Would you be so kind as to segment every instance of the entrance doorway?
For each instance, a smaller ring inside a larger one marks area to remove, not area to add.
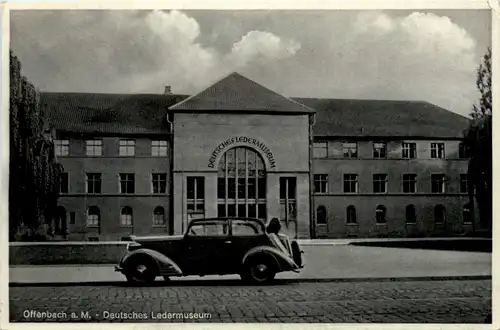
[[[236,147],[229,150],[221,157],[218,168],[217,207],[218,217],[240,217],[257,218],[265,221],[267,217],[266,200],[266,174],[264,162],[262,158],[257,152],[250,148],[246,147]]]

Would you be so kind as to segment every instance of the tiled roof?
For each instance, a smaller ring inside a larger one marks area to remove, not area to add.
[[[447,138],[463,138],[463,131],[468,127],[469,119],[427,102],[417,101],[362,100],[342,99],[329,99],[295,98],[296,101],[303,103],[316,110],[316,120],[313,130],[314,136],[360,136],[369,137],[373,136],[388,137],[424,137]]]
[[[312,133],[317,137],[337,136],[342,137],[422,137],[445,138],[461,138],[463,130],[468,127],[469,119],[426,102],[406,101],[356,100],[338,99],[294,98],[293,100],[316,110],[316,121]],[[45,93],[41,92],[41,101],[50,124],[59,130],[80,133],[139,134],[168,133],[168,126],[166,120],[167,108],[187,98],[185,95],[140,94],[136,95],[61,93]]]
[[[115,133],[142,134],[165,133],[169,130],[166,120],[166,109],[186,97],[179,95],[143,94],[128,95],[110,94],[59,93],[51,93],[41,92],[41,105],[49,124],[62,131],[82,133]]]
[[[206,111],[252,111],[302,113],[314,113],[314,110],[302,104],[281,95],[243,76],[235,72],[213,84],[199,93],[192,96],[169,108],[169,110],[177,112]]]

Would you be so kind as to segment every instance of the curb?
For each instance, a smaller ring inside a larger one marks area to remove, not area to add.
[[[471,276],[441,276],[419,277],[394,277],[372,278],[326,278],[284,279],[278,279],[271,285],[284,285],[292,283],[345,283],[368,282],[399,282],[422,281],[461,281],[484,280],[492,280],[492,275],[473,275]],[[221,285],[230,286],[249,286],[238,279],[222,280],[177,280],[165,282],[166,281],[157,281],[148,287],[192,286],[217,286]],[[9,287],[64,287],[87,286],[107,286],[132,287],[124,281],[97,281],[95,282],[74,283],[68,282],[24,283],[9,282]]]

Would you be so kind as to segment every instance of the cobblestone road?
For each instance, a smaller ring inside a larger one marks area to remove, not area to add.
[[[10,322],[19,321],[53,321],[174,322],[288,322],[399,323],[484,323],[485,318],[491,311],[491,280],[466,281],[407,281],[383,282],[278,283],[269,287],[244,286],[238,281],[225,283],[221,285],[207,285],[202,282],[189,286],[185,284],[140,288],[117,286],[10,287]],[[210,317],[194,319],[188,313],[210,313]],[[57,316],[35,315],[35,312],[61,313]],[[167,313],[186,313],[181,315]]]

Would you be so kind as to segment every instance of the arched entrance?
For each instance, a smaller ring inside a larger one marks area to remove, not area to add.
[[[267,216],[266,203],[266,174],[264,162],[261,156],[253,149],[246,147],[236,147],[229,150],[221,156],[219,163],[218,170],[217,205],[217,212],[219,217],[242,217],[257,218],[265,220]]]

